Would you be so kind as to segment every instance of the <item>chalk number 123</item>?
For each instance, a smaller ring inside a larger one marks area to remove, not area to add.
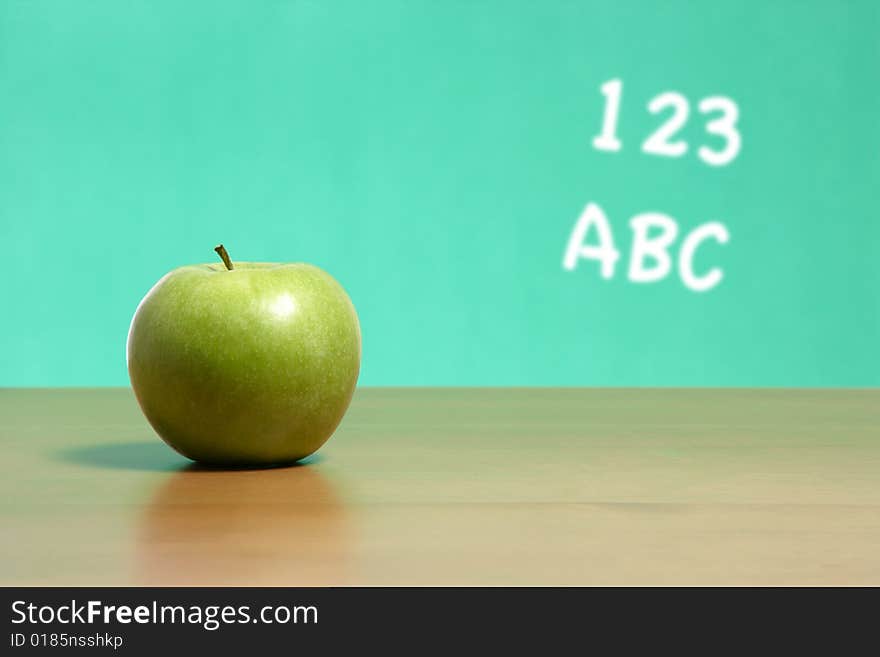
[[[711,96],[701,99],[697,109],[703,115],[716,114],[705,125],[705,132],[723,139],[723,147],[718,151],[702,144],[696,152],[701,160],[711,166],[725,166],[736,158],[741,148],[741,136],[737,126],[739,111],[737,104],[726,96]],[[680,157],[688,151],[688,144],[683,140],[674,138],[687,122],[690,111],[690,104],[685,96],[673,91],[666,91],[652,98],[646,107],[651,114],[658,114],[668,108],[672,110],[668,117],[642,144],[641,150],[646,153],[668,157]],[[617,128],[623,85],[621,79],[612,79],[601,85],[600,90],[605,98],[605,105],[601,131],[593,140],[593,146],[598,150],[617,152],[623,146],[617,135]]]

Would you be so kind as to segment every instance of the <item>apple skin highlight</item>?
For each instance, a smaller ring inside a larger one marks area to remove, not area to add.
[[[167,274],[150,290],[138,306],[130,326],[126,349],[129,375],[135,396],[148,421],[165,442],[187,458],[207,464],[234,466],[266,466],[295,462],[317,451],[337,428],[352,399],[360,368],[361,338],[357,312],[343,288],[327,273],[313,265],[235,262],[221,263],[181,267]]]

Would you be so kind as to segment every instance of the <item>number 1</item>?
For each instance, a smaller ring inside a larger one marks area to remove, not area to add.
[[[617,152],[621,149],[621,142],[616,136],[616,132],[622,88],[622,83],[620,79],[612,79],[602,85],[600,89],[606,100],[601,133],[593,139],[593,146],[598,150]]]

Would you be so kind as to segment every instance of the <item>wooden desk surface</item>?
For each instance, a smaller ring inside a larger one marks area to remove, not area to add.
[[[361,389],[337,433],[309,465],[260,471],[215,471],[196,468],[170,450],[151,432],[128,389],[0,390],[0,439],[3,449],[0,585],[347,585],[499,585],[706,584],[815,585],[880,584],[880,391],[537,389]]]

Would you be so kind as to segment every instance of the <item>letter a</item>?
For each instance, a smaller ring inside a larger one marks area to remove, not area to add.
[[[606,217],[600,207],[593,203],[589,203],[581,214],[572,230],[565,252],[562,264],[564,269],[570,271],[574,270],[579,259],[593,259],[601,262],[601,276],[607,280],[613,276],[616,262],[620,254],[615,248],[610,226]],[[594,245],[589,245],[584,242],[590,229],[595,224],[598,239],[598,243]]]

